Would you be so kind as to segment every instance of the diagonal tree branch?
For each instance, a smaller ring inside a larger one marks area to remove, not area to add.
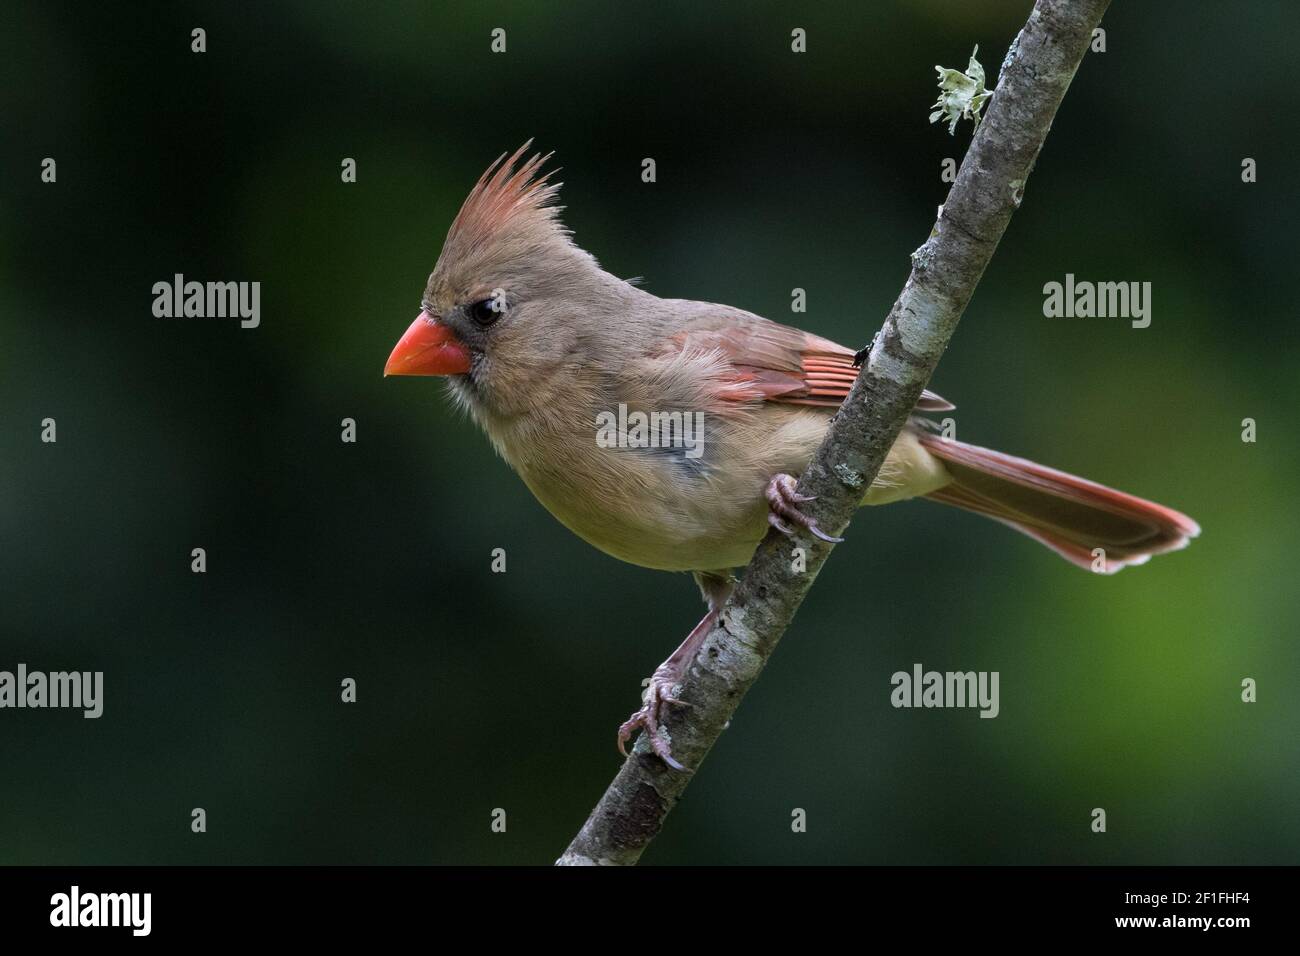
[[[992,99],[928,240],[912,254],[911,274],[870,348],[863,370],[799,483],[799,493],[817,496],[815,515],[823,528],[842,529],[847,525],[930,378],[1023,195],[1025,184],[1057,111],[1110,0],[1037,0],[1028,20],[1008,52]],[[802,533],[797,543],[806,553],[806,571],[792,571],[790,540],[773,531],[761,542],[742,579],[683,679],[680,696],[693,706],[669,709],[666,726],[675,756],[697,770],[766,663],[833,547]],[[640,741],[558,863],[562,865],[627,865],[636,863],[692,777],[669,769]]]

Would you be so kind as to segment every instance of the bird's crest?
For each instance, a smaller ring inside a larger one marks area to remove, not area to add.
[[[462,255],[509,235],[533,233],[540,239],[569,235],[558,219],[561,208],[552,204],[562,183],[548,181],[556,169],[537,175],[540,168],[553,154],[536,154],[521,163],[521,159],[532,143],[531,138],[508,157],[504,154],[489,166],[471,191],[452,224],[447,237],[446,249]]]

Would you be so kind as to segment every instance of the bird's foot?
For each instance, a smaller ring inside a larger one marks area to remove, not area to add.
[[[768,483],[765,494],[769,505],[768,521],[770,525],[788,536],[793,533],[790,523],[803,527],[816,537],[828,543],[840,543],[845,539],[828,535],[819,528],[815,519],[803,513],[798,506],[806,502],[814,500],[816,496],[807,496],[796,493],[797,480],[789,474],[777,473]]]
[[[654,752],[663,762],[674,770],[683,771],[688,769],[672,756],[668,739],[662,728],[661,716],[666,705],[691,706],[675,696],[681,675],[665,664],[660,666],[652,676],[644,681],[646,689],[643,695],[643,706],[621,725],[618,731],[618,747],[624,757],[628,756],[625,744],[637,730],[642,731]]]
[[[689,771],[687,767],[672,756],[669,738],[663,727],[662,717],[668,705],[692,706],[679,698],[679,685],[704,641],[717,621],[721,610],[734,586],[734,581],[726,571],[695,572],[695,577],[708,606],[708,611],[675,651],[657,668],[652,676],[644,681],[643,706],[621,725],[618,732],[618,747],[624,758],[628,756],[625,744],[635,732],[641,731],[653,752],[669,767],[678,771]]]

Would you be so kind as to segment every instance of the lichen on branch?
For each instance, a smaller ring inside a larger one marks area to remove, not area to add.
[[[929,117],[930,122],[934,123],[942,118],[948,121],[950,135],[955,135],[956,126],[961,119],[970,119],[978,129],[983,105],[994,94],[985,88],[985,71],[977,59],[978,45],[975,45],[966,72],[936,65],[940,94]]]

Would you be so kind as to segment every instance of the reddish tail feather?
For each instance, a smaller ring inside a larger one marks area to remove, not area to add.
[[[1178,511],[1027,460],[945,438],[928,432],[921,434],[922,446],[944,462],[955,481],[926,497],[996,519],[1041,542],[1077,566],[1112,573],[1126,566],[1144,563],[1153,555],[1183,548],[1201,531],[1196,522]],[[1093,550],[1104,549],[1104,564],[1099,564]]]

